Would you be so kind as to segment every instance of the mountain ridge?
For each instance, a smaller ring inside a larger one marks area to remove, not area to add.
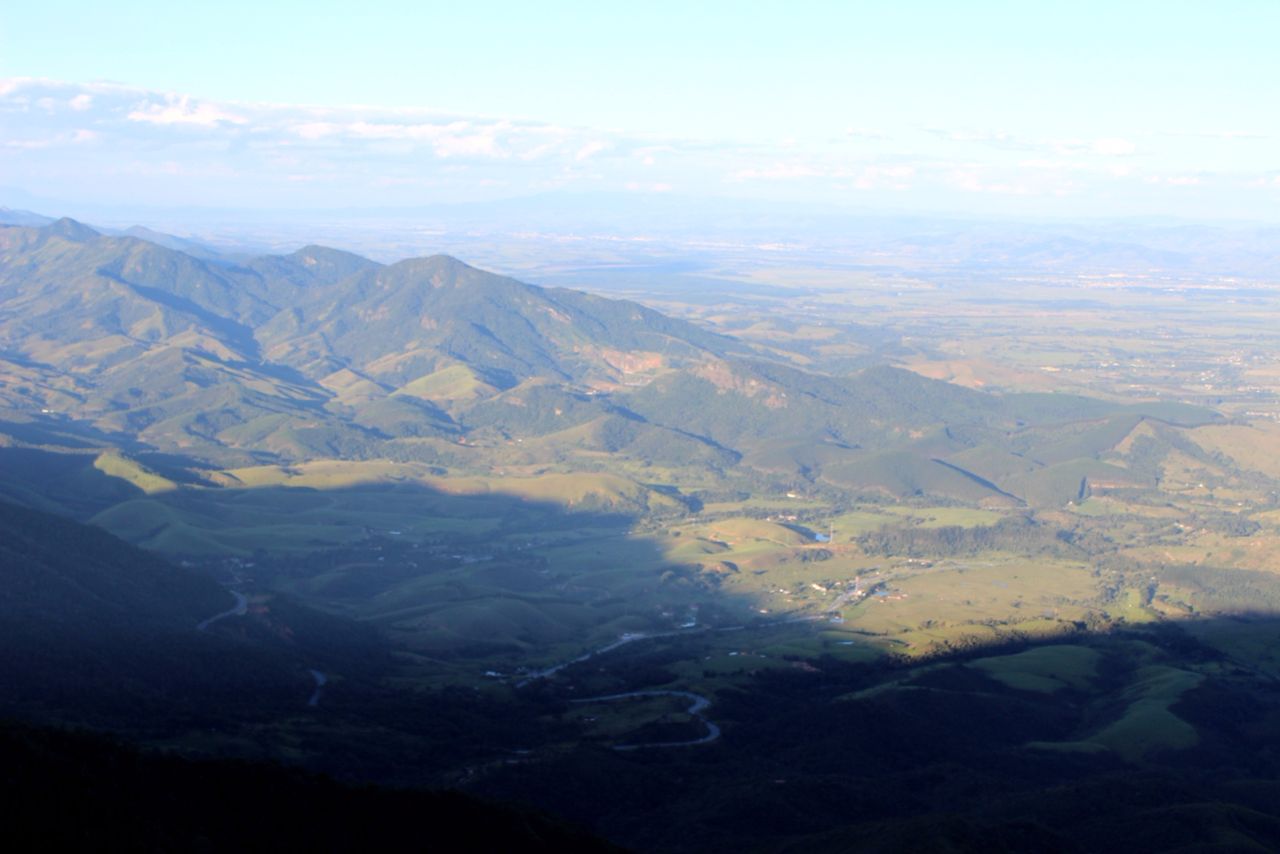
[[[981,499],[1006,501],[1010,483],[1036,480],[1022,471],[997,482],[949,457],[989,445],[1040,448],[1056,462],[1098,458],[1113,427],[1099,426],[1097,439],[1051,448],[1058,422],[1159,412],[1192,423],[1211,417],[1205,410],[1166,404],[1129,406],[1061,395],[992,395],[880,363],[845,375],[808,372],[757,347],[634,303],[563,288],[545,288],[481,270],[449,255],[433,255],[384,264],[312,243],[292,253],[217,264],[135,236],[107,236],[65,217],[45,226],[0,226],[0,420],[21,421],[39,430],[70,422],[105,436],[134,436],[135,451],[184,455],[203,467],[285,464],[327,458],[398,459],[483,470],[508,458],[546,465],[602,465],[568,437],[586,437],[617,459],[643,468],[661,459],[715,473],[768,460],[760,476],[828,481],[839,488],[929,492],[964,501]],[[826,462],[762,450],[779,437],[849,449]],[[912,477],[881,477],[886,460],[911,458]],[[1025,488],[1056,501],[1063,489]]]

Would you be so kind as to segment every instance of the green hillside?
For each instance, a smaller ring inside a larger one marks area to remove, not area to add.
[[[524,284],[439,255],[385,265],[319,246],[234,264],[218,263],[134,237],[109,237],[67,219],[42,227],[0,227],[0,332],[1,420],[40,417],[97,432],[108,447],[129,436],[126,456],[150,451],[182,456],[207,469],[326,459],[408,459],[453,466],[458,457],[432,440],[490,450],[468,455],[476,472],[503,464],[591,466],[583,452],[621,453],[630,465],[695,466],[705,473],[737,468],[772,476],[845,483],[862,478],[894,495],[935,492],[962,500],[980,500],[984,486],[1018,474],[1019,467],[928,463],[989,445],[1042,467],[1104,456],[1146,417],[1191,427],[1213,418],[1206,411],[1178,404],[1124,405],[1066,395],[1024,394],[1001,397],[881,365],[836,375],[807,372],[770,355],[770,351],[626,301]],[[854,450],[904,452],[870,473]],[[585,441],[578,449],[566,445],[572,435]]]
[[[877,490],[898,498],[921,495],[950,498],[970,502],[994,501],[1003,504],[1017,503],[1015,498],[1003,492],[993,484],[951,465],[926,457],[906,452],[887,452],[865,456],[855,461],[829,466],[824,470],[824,476],[833,483],[855,490]]]

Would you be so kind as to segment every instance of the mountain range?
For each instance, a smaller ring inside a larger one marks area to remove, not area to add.
[[[1213,413],[1180,404],[1123,405],[1066,395],[991,394],[932,380],[886,364],[838,375],[807,371],[799,354],[768,350],[624,300],[521,283],[440,255],[384,265],[338,250],[310,245],[288,255],[234,259],[197,255],[130,234],[107,235],[66,218],[44,224],[0,226],[0,435],[9,445],[105,451],[137,481],[220,484],[209,472],[330,459],[387,460],[436,466],[448,473],[482,473],[506,466],[528,471],[603,469],[630,464],[900,495],[923,493],[997,504],[1061,504],[1096,482],[1143,486],[1143,480],[1102,460],[1147,417],[1160,429],[1205,423]],[[1062,458],[1062,429],[1080,453]]]

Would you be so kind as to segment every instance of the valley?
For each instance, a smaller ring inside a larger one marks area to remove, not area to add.
[[[692,851],[738,839],[823,844],[1024,832],[1036,843],[1066,844],[1071,819],[1048,806],[1058,795],[1093,804],[1131,774],[1136,811],[1097,809],[1080,842],[1148,832],[1154,809],[1175,810],[1206,839],[1243,823],[1255,839],[1277,839],[1266,806],[1278,761],[1266,737],[1280,712],[1280,573],[1280,365],[1275,327],[1280,291],[1266,282],[1199,282],[1083,274],[871,273],[812,266],[700,270],[739,292],[731,305],[686,300],[632,275],[625,300],[495,276],[443,255],[384,264],[316,245],[279,257],[210,258],[63,220],[0,228],[0,494],[12,511],[7,567],[48,566],[14,589],[3,615],[32,658],[16,662],[5,714],[34,721],[93,726],[184,756],[283,761],[352,781],[451,787],[564,815],[625,846]],[[86,615],[110,602],[102,627],[125,650],[168,649],[123,670],[107,648],[94,668],[101,701],[66,700],[90,632],[41,648],[71,606],[41,587],[55,576],[77,591],[105,553],[118,580],[138,567],[176,579],[175,610],[139,599],[154,577],[74,600]],[[651,824],[622,804],[648,802],[664,820]],[[130,695],[152,712],[125,714]]]

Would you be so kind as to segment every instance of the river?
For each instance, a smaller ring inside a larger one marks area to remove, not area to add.
[[[316,669],[311,669],[309,672],[315,683],[315,688],[308,701],[307,705],[310,707],[315,707],[319,705],[323,688],[327,684],[328,680],[326,674]]]
[[[201,632],[206,631],[213,624],[224,619],[234,616],[244,616],[247,612],[247,600],[246,596],[238,591],[232,590],[228,590],[235,598],[235,604],[232,608],[214,615],[204,620],[197,624],[196,629]]]
[[[247,597],[241,592],[234,590],[228,590],[235,598],[235,603],[232,608],[216,614],[198,623],[196,627],[198,631],[205,632],[213,624],[227,618],[235,616],[244,616],[247,612]],[[328,682],[327,675],[318,670],[312,669],[308,671],[316,684],[307,704],[311,708],[319,705],[323,688]]]
[[[627,644],[643,640],[649,640],[710,633],[743,631],[749,629],[762,629],[785,625],[830,619],[828,614],[785,618],[744,625],[722,626],[718,627],[707,626],[654,633],[634,632],[624,634],[616,640],[597,648],[588,651],[577,657],[540,670],[529,671],[514,687],[521,688],[535,681],[549,677],[570,666],[604,654]]]

